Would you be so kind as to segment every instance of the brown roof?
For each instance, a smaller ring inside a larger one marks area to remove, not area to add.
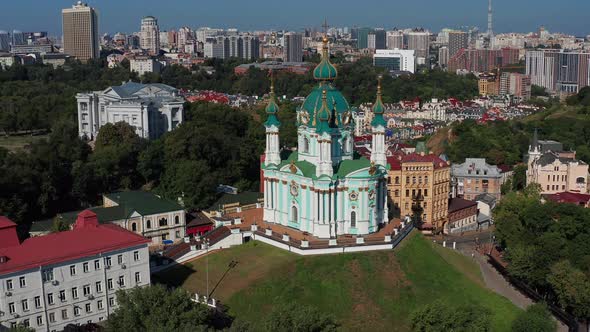
[[[195,213],[188,214],[187,217],[191,218],[189,222],[187,223],[187,227],[193,227],[212,224],[214,222],[202,212],[193,212]]]
[[[463,199],[461,198],[453,198],[449,200],[449,208],[448,206],[449,213],[451,213],[468,208],[472,207],[477,205],[477,202]]]

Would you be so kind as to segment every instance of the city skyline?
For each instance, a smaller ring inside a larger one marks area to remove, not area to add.
[[[138,0],[128,0],[123,2],[90,0],[88,4],[98,9],[100,33],[133,32],[139,31],[141,18],[148,15],[153,15],[157,17],[163,31],[185,26],[193,27],[206,26],[225,28],[233,27],[244,30],[281,29],[300,30],[307,27],[318,27],[326,16],[331,26],[371,26],[388,28],[421,26],[436,32],[444,27],[477,26],[482,32],[486,32],[488,0],[477,1],[459,0],[444,2],[429,0],[419,3],[384,3],[374,0],[362,2],[366,9],[364,14],[359,14],[358,3],[351,0],[340,1],[337,7],[332,3],[318,3],[306,0],[295,3],[279,3],[268,0],[258,0],[246,3],[237,1],[213,2],[204,5],[185,0],[177,0],[172,3],[152,0],[141,1],[141,6]],[[590,3],[578,0],[566,0],[562,7],[575,9],[566,16],[556,16],[548,0],[510,2],[506,0],[495,0],[494,5],[494,29],[495,33],[536,31],[543,24],[548,30],[584,36],[590,33],[585,23],[585,15],[590,9]],[[11,14],[2,18],[1,30],[48,31],[50,35],[57,36],[61,35],[61,9],[70,7],[76,2],[69,0],[58,0],[49,2],[38,0],[25,0],[6,4],[3,12]],[[527,11],[527,17],[521,16]],[[424,11],[425,6],[430,10]]]

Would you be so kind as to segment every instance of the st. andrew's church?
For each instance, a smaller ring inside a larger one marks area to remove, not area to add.
[[[337,77],[337,69],[329,61],[328,39],[324,37],[321,63],[314,69],[313,74],[318,83],[297,112],[298,142],[297,150],[284,159],[281,158],[279,109],[276,99],[273,85],[271,85],[270,99],[267,108],[265,161],[262,166],[264,177],[264,221],[290,227],[320,238],[332,238],[345,234],[364,235],[379,231],[380,226],[388,221],[387,196],[387,168],[385,138],[386,123],[383,117],[384,108],[381,98],[381,87],[379,83],[376,102],[373,107],[371,160],[356,156],[353,149],[353,111],[343,95],[332,84]]]

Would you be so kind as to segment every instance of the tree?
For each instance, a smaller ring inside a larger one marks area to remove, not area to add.
[[[572,266],[569,261],[564,260],[555,264],[551,269],[551,273],[547,278],[549,282],[553,287],[560,305],[573,313],[578,318],[586,321],[590,320],[590,279],[587,274]]]
[[[206,306],[194,303],[191,299],[190,294],[179,288],[171,291],[160,285],[140,287],[125,291],[118,291],[116,295],[119,306],[107,321],[107,331],[114,331],[205,331],[212,323],[211,313]]]
[[[422,332],[442,332],[446,331],[465,332],[471,332],[490,331],[490,314],[488,310],[480,306],[474,305],[464,305],[454,306],[440,301],[436,301],[415,311],[412,315],[412,330]]]
[[[537,303],[530,306],[524,311],[520,313],[513,322],[511,328],[512,332],[527,332],[531,331],[540,332],[553,332],[557,330],[557,323],[552,318],[545,304],[541,303]]]
[[[52,229],[52,233],[56,233],[70,230],[70,227],[61,217],[57,216],[53,219]]]
[[[512,187],[512,189],[516,191],[523,190],[526,186],[526,176],[527,166],[523,164],[518,164],[520,165],[515,166],[513,170]]]
[[[332,319],[332,318],[323,314],[319,311],[311,307],[292,304],[290,305],[282,305],[275,308],[268,317],[265,322],[264,327],[264,331],[275,332],[291,331],[294,332],[323,332],[336,331],[337,327],[336,323]]]

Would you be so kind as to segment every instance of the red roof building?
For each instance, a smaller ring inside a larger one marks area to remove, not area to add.
[[[47,331],[62,330],[69,324],[97,323],[108,318],[117,306],[115,291],[150,285],[150,273],[148,244],[150,240],[113,224],[100,224],[94,211],[85,210],[79,214],[72,230],[27,239],[20,243],[16,233],[16,224],[4,217],[0,218],[0,309],[4,314],[0,323],[0,330],[13,327],[19,324]]]
[[[543,195],[544,198],[551,201],[559,203],[567,203],[574,204],[585,207],[590,207],[590,195],[586,194],[571,192],[560,192],[562,193],[549,194]]]

